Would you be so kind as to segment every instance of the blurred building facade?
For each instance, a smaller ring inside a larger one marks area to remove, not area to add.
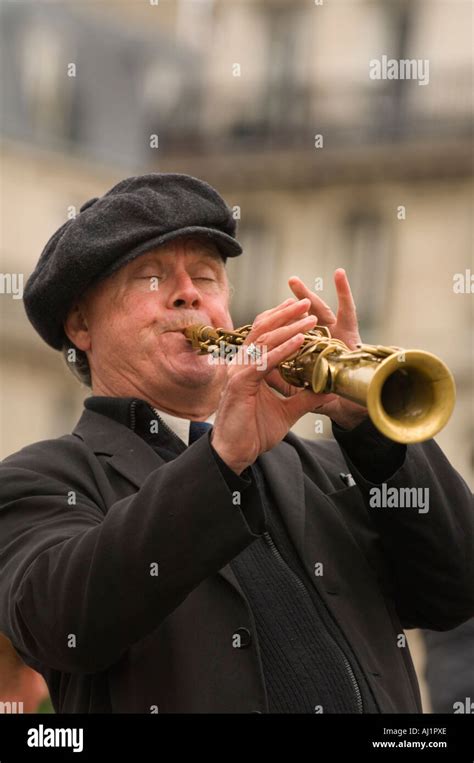
[[[297,274],[334,306],[332,274],[336,267],[345,266],[352,284],[364,341],[423,348],[442,356],[455,375],[459,403],[450,422],[437,439],[452,463],[472,485],[474,466],[474,427],[472,403],[472,293],[453,290],[454,275],[473,272],[471,207],[472,7],[468,0],[358,0],[308,1],[212,0],[120,2],[99,0],[82,5],[72,2],[5,3],[0,8],[3,65],[2,108],[1,272],[29,275],[48,237],[90,197],[100,195],[124,176],[152,171],[187,172],[215,185],[239,217],[239,236],[247,253],[229,264],[235,326],[251,322],[257,313],[290,296],[287,277]],[[59,355],[44,345],[27,322],[20,299],[0,294],[2,457],[29,443],[70,431],[80,414],[86,391],[72,378]],[[370,61],[383,58],[429,60],[429,82],[369,78]],[[310,415],[294,427],[302,436],[315,437],[315,417]],[[322,436],[331,435],[326,419]]]
[[[333,269],[345,266],[354,289],[364,341],[423,348],[441,355],[455,373],[458,392],[457,412],[437,440],[464,476],[472,479],[474,457],[472,407],[471,294],[453,291],[453,277],[472,268],[470,119],[472,111],[471,3],[462,1],[342,0],[328,3],[247,0],[231,3],[203,0],[117,3],[105,0],[77,8],[75,2],[3,4],[1,23],[4,79],[2,93],[2,273],[29,273],[50,234],[90,196],[99,195],[124,176],[149,171],[183,171],[214,183],[235,210],[246,254],[228,266],[236,292],[233,303],[235,326],[251,321],[257,313],[289,296],[287,277],[296,273],[334,305]],[[84,393],[63,367],[59,356],[42,346],[24,317],[22,302],[2,293],[3,401],[3,456],[30,441],[68,431],[78,415]],[[369,79],[370,60],[382,58],[429,60],[430,82]],[[294,428],[303,435],[314,436],[314,417],[308,416]]]

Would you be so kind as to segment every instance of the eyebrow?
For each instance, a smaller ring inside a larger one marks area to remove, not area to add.
[[[219,253],[211,250],[201,251],[191,252],[194,254],[199,255],[199,259],[196,260],[196,264],[204,260],[212,264],[218,265],[220,262],[224,267],[224,263]],[[134,271],[147,266],[157,264],[163,264],[163,261],[158,259],[162,256],[158,253],[150,253],[139,259],[142,261],[134,261],[134,267],[131,269]]]
[[[217,262],[223,261],[219,251],[213,249],[204,245],[202,245],[190,251],[190,254],[196,254],[201,256],[201,258],[205,258],[210,259]]]
[[[188,249],[192,252],[199,251],[207,253],[214,257],[220,257],[220,252],[216,244],[213,242],[205,240],[198,240],[194,239],[188,242]]]
[[[211,254],[212,253],[202,253],[202,254],[198,261],[199,262],[203,259],[205,259],[215,264],[220,264],[221,260],[220,256]]]

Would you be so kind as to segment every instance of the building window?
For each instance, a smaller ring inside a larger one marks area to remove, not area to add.
[[[308,58],[310,25],[307,18],[308,8],[298,7],[286,6],[266,8],[267,36],[267,59],[265,88],[262,99],[262,106],[269,129],[296,128],[303,126],[308,116],[307,91]]]
[[[53,135],[61,139],[69,138],[75,82],[75,78],[68,75],[68,64],[74,64],[74,45],[53,27],[40,22],[28,24],[24,30],[19,46],[20,56],[20,86],[29,125],[34,136],[47,138]]]
[[[388,296],[390,249],[389,229],[380,215],[376,212],[355,210],[347,215],[342,224],[342,263],[340,259],[336,265],[346,267],[357,309],[360,331],[366,342],[375,341],[379,321],[385,310]]]

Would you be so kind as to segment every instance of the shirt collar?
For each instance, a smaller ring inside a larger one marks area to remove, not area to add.
[[[160,416],[163,420],[182,441],[187,445],[189,444],[189,440],[190,420],[172,415],[159,409],[153,408],[156,414]],[[205,420],[207,423],[214,424],[215,417],[216,413],[214,412]]]
[[[103,396],[91,396],[84,401],[85,408],[113,418],[136,432],[149,441],[156,442],[157,438],[150,425],[153,419],[153,415],[160,417],[167,426],[180,440],[185,445],[189,444],[190,419],[178,417],[151,406],[145,401],[138,398],[119,398]],[[213,425],[216,413],[214,412],[205,421]]]

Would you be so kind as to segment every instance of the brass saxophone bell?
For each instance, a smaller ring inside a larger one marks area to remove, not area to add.
[[[453,411],[455,400],[455,383],[450,371],[440,358],[428,352],[376,345],[361,345],[355,350],[350,350],[342,341],[332,338],[327,327],[317,327],[306,332],[300,349],[279,365],[279,373],[290,385],[311,389],[317,393],[333,393],[367,408],[370,417],[376,428],[391,440],[405,444],[421,442],[433,437],[445,426]],[[204,354],[218,343],[229,345],[241,345],[252,328],[250,324],[230,331],[201,325],[193,325],[186,328],[184,334],[194,347]]]
[[[445,426],[453,411],[455,399],[455,385],[453,377],[446,365],[436,356],[427,352],[416,350],[398,350],[380,361],[357,367],[343,366],[339,369],[334,368],[333,391],[341,396],[365,406],[372,421],[379,431],[393,441],[405,444],[425,441],[433,437]]]

